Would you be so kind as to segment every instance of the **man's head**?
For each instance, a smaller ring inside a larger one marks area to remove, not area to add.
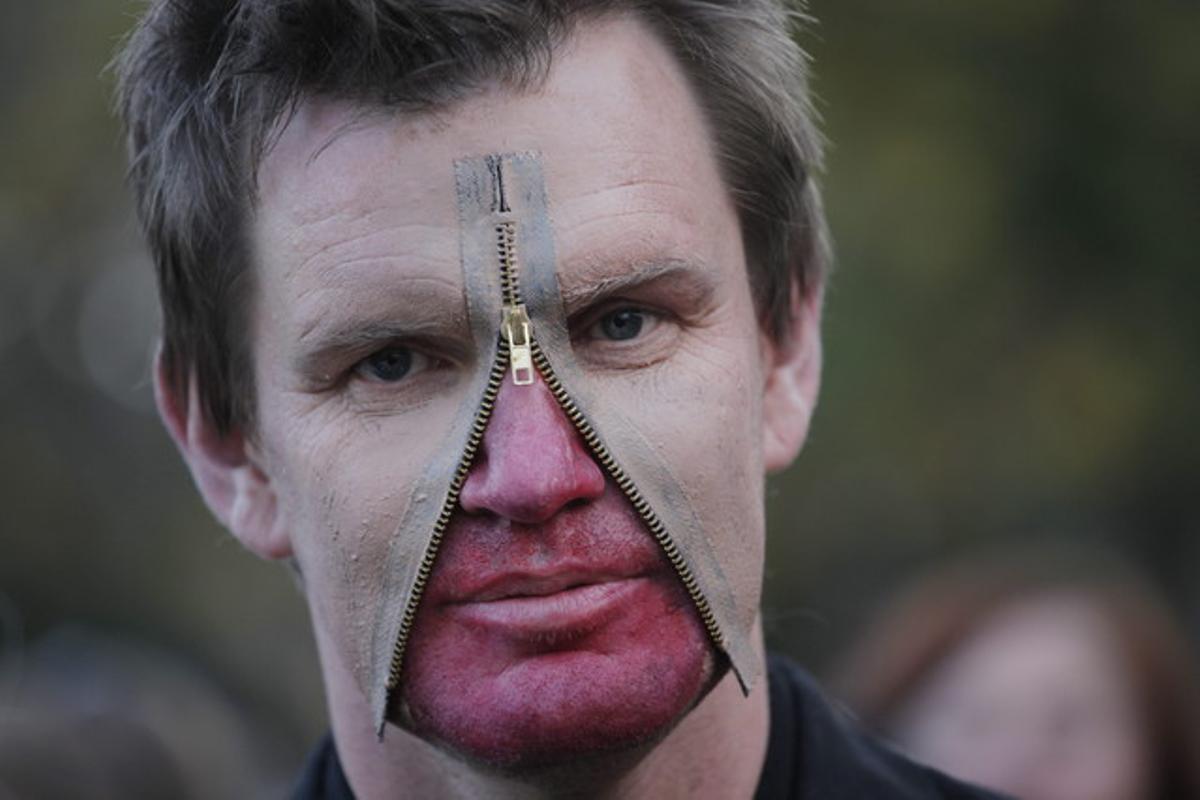
[[[247,546],[267,557],[294,557],[302,572],[327,673],[341,670],[369,696],[382,684],[381,653],[404,668],[387,701],[388,717],[457,752],[491,763],[532,764],[653,740],[690,708],[723,673],[724,659],[753,628],[761,581],[763,473],[788,464],[804,439],[819,372],[818,309],[825,250],[817,191],[806,178],[820,151],[807,116],[799,57],[773,3],[247,3],[207,17],[172,3],[154,8],[124,57],[122,105],[133,134],[135,184],[159,269],[166,328],[160,375],[160,406],[211,507]],[[469,231],[488,212],[515,229],[534,294],[553,284],[553,302],[529,307],[549,358],[526,387],[506,376],[512,342],[495,351],[501,312],[516,304],[468,255],[479,248]],[[481,213],[469,179],[482,154],[537,152],[535,171],[500,157],[489,185],[502,199]],[[447,502],[444,521],[413,526]],[[503,199],[505,174],[516,197],[510,214]]]
[[[159,274],[164,320],[163,357],[172,381],[181,392],[194,375],[203,410],[223,431],[252,425],[254,405],[247,303],[254,284],[247,229],[255,203],[258,166],[278,129],[303,97],[339,97],[365,109],[434,112],[492,86],[534,91],[551,63],[553,50],[581,21],[623,11],[645,20],[678,60],[704,110],[724,181],[739,213],[760,320],[775,336],[783,332],[790,318],[790,292],[796,281],[805,292],[818,288],[830,257],[818,194],[809,176],[821,167],[821,145],[810,108],[803,56],[789,36],[792,19],[775,0],[729,3],[710,0],[532,0],[528,2],[379,0],[237,3],[157,0],[132,34],[118,61],[120,111],[129,131],[132,183]]]

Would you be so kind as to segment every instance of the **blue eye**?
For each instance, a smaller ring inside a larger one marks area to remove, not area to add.
[[[605,338],[614,341],[626,341],[636,338],[642,331],[646,321],[646,312],[631,308],[623,308],[608,314],[601,319],[596,326],[596,330]]]
[[[383,382],[397,382],[408,376],[414,367],[414,354],[412,350],[400,347],[389,347],[373,354],[364,359],[357,367],[365,376]]]

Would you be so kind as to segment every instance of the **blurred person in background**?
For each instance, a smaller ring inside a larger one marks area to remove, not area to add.
[[[84,626],[63,624],[24,646],[16,636],[0,642],[0,800],[56,800],[79,797],[88,800],[195,800],[247,796],[280,797],[290,778],[269,737],[250,712],[202,671],[173,653],[127,637],[113,636]]]
[[[1109,554],[1060,547],[967,558],[921,576],[886,604],[836,674],[835,687],[866,725],[892,740],[906,753],[957,776],[1029,800],[1194,800],[1200,797],[1200,679],[1194,650],[1159,593],[1127,564]]]

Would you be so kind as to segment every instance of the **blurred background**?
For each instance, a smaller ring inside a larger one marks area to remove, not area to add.
[[[815,88],[831,145],[825,188],[839,259],[825,308],[825,385],[809,443],[797,466],[770,484],[766,617],[769,643],[826,676],[888,593],[919,569],[982,545],[1060,541],[1104,545],[1149,575],[1193,641],[1200,632],[1200,430],[1194,416],[1200,392],[1200,47],[1200,6],[1188,0],[990,0],[975,2],[812,0],[818,24],[800,35],[816,62]],[[0,709],[13,721],[39,702],[93,710],[133,709],[147,731],[175,730],[167,746],[230,764],[198,796],[224,796],[285,786],[326,723],[313,646],[300,599],[284,569],[250,557],[209,518],[153,412],[147,367],[157,323],[153,280],[123,181],[123,147],[108,105],[113,81],[104,67],[141,6],[113,0],[0,5],[0,676]]]

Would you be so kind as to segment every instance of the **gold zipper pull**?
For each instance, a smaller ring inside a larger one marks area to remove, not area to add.
[[[504,305],[501,328],[509,346],[511,367],[514,385],[531,385],[534,381],[534,370],[531,347],[531,323],[524,304]]]

